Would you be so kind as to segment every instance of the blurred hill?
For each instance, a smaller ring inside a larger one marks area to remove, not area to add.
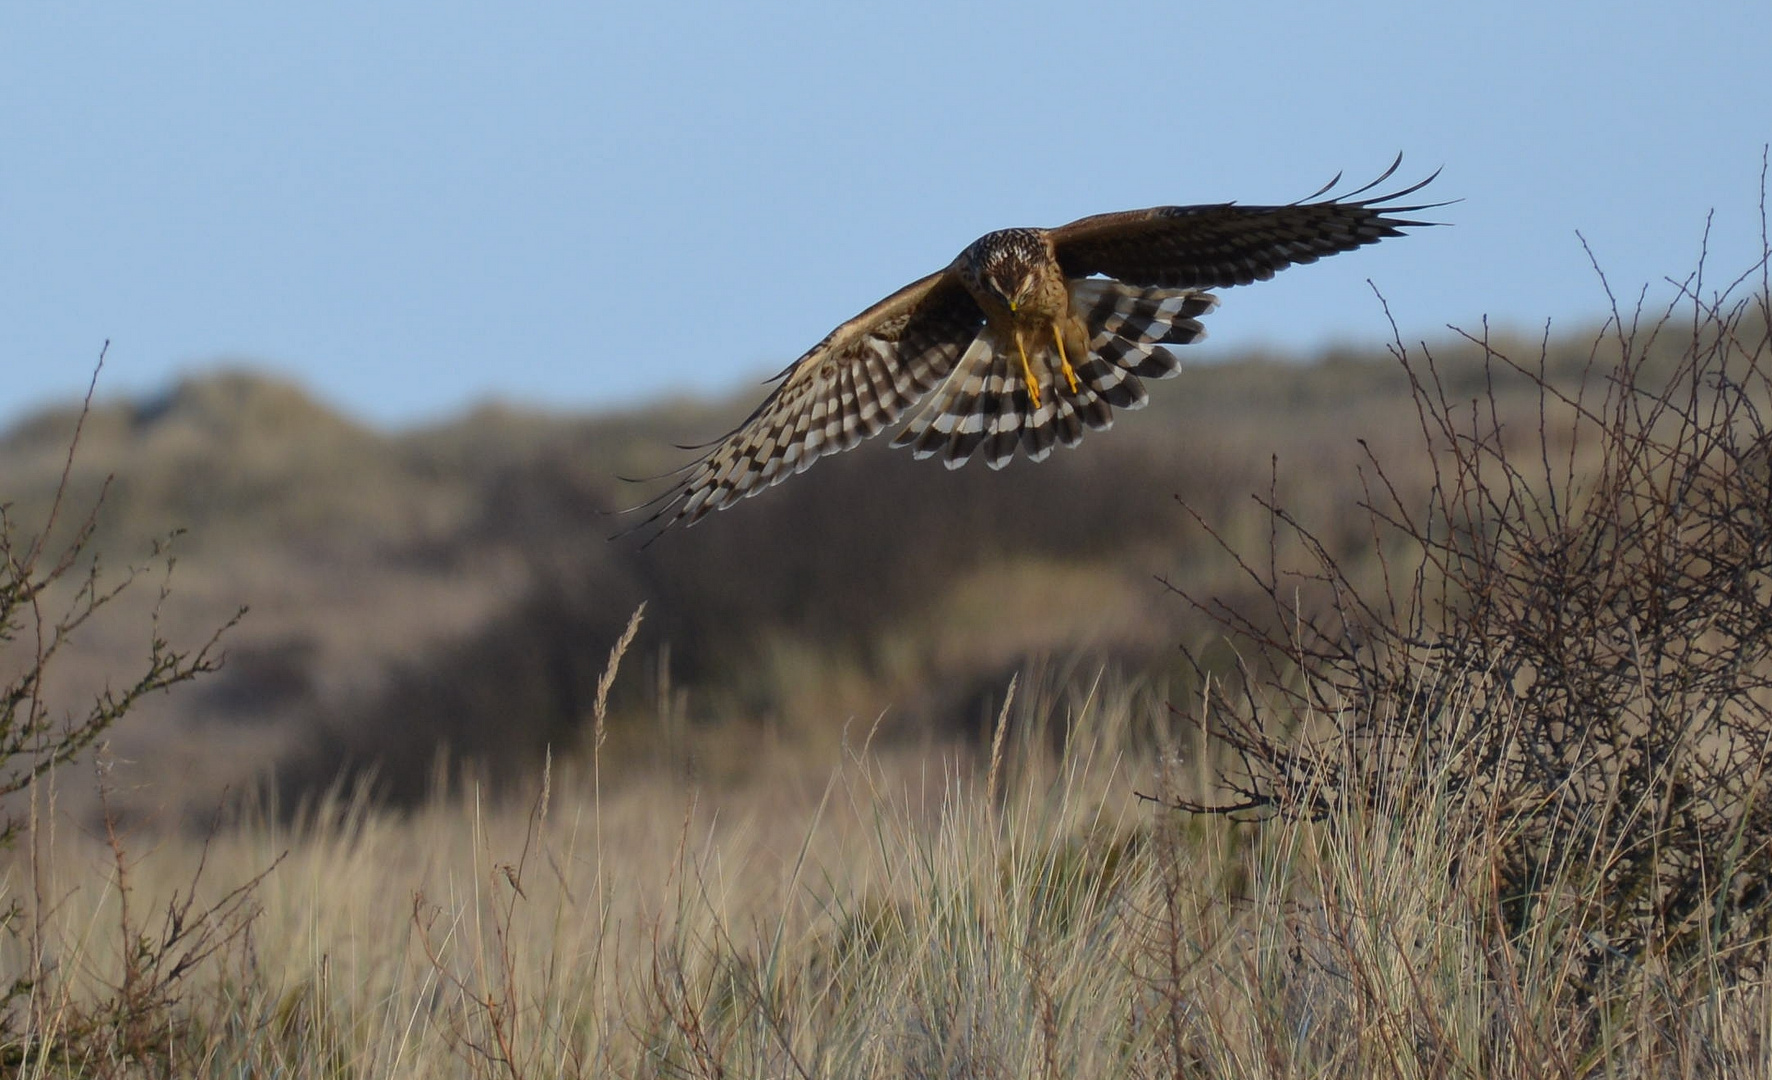
[[[643,550],[610,512],[650,493],[615,476],[661,474],[687,457],[672,446],[716,436],[748,412],[760,390],[721,404],[675,402],[628,414],[571,417],[490,405],[446,423],[397,434],[370,430],[317,403],[298,387],[241,369],[192,378],[155,399],[97,404],[88,418],[71,474],[72,507],[84,511],[108,483],[94,549],[118,567],[177,529],[177,568],[159,630],[173,642],[195,642],[244,604],[252,610],[228,642],[226,669],[133,715],[112,736],[147,800],[213,805],[222,790],[273,777],[287,800],[329,783],[345,768],[374,767],[382,792],[396,801],[421,798],[441,756],[477,761],[493,777],[581,746],[597,677],[632,610],[646,602],[646,623],[618,688],[610,754],[638,759],[686,730],[828,742],[847,720],[882,721],[887,737],[967,737],[977,732],[1011,672],[1035,662],[1111,666],[1160,681],[1172,678],[1176,643],[1212,630],[1158,579],[1235,597],[1240,580],[1179,503],[1183,500],[1245,551],[1266,543],[1267,519],[1251,495],[1272,491],[1350,559],[1371,546],[1366,519],[1358,510],[1362,440],[1390,467],[1414,453],[1419,423],[1401,367],[1380,351],[1291,363],[1261,358],[1191,368],[1152,389],[1153,404],[1038,465],[948,470],[875,441]],[[71,406],[25,418],[0,434],[0,494],[19,528],[45,520],[79,411]],[[141,662],[155,589],[131,589],[128,611],[92,626],[58,670],[50,692],[76,701]],[[1490,377],[1469,345],[1438,350],[1446,394],[1468,398]],[[1588,356],[1592,336],[1551,343],[1548,363],[1575,372]],[[713,774],[744,769],[744,754],[706,754],[697,767]],[[1513,342],[1517,355],[1538,355],[1538,343]]]

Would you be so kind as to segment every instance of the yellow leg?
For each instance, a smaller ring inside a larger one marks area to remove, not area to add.
[[[1065,350],[1062,331],[1057,323],[1053,323],[1053,332],[1061,363],[1061,370],[1073,395],[1078,392],[1079,384]]]
[[[1018,328],[1014,333],[1019,354],[1025,382],[1029,395],[1032,408],[1037,410],[1041,404],[1041,396]]]

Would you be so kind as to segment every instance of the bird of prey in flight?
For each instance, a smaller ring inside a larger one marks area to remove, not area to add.
[[[842,324],[773,379],[775,389],[736,429],[709,444],[675,474],[677,482],[647,504],[654,512],[637,526],[690,524],[809,467],[820,457],[850,448],[912,412],[892,443],[956,469],[977,454],[999,469],[1021,450],[1032,462],[1046,458],[1054,444],[1075,445],[1086,430],[1110,427],[1114,408],[1137,409],[1148,401],[1144,380],[1174,376],[1180,363],[1165,346],[1189,344],[1205,335],[1199,319],[1219,303],[1208,290],[1266,280],[1284,268],[1401,235],[1402,229],[1433,224],[1401,216],[1445,204],[1396,205],[1438,176],[1384,195],[1368,194],[1397,171],[1401,156],[1376,181],[1343,196],[1324,198],[1339,178],[1298,202],[1276,206],[1221,204],[1160,207],[1090,216],[1056,228],[1014,228],[991,232],[969,244],[947,267],[907,285]]]

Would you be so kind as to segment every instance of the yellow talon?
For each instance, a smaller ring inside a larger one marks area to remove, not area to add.
[[[1019,331],[1014,334],[1024,375],[1024,379],[1030,398],[1031,406],[1036,410],[1040,407],[1041,403],[1040,393],[1024,346]]]
[[[1053,332],[1061,363],[1061,370],[1068,383],[1071,392],[1074,396],[1079,391],[1079,384],[1064,347],[1063,336],[1058,324],[1053,323]]]

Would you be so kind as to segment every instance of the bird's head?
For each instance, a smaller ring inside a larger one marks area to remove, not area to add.
[[[961,257],[961,272],[967,286],[981,300],[989,299],[1013,312],[1017,311],[1034,292],[1042,259],[1048,256],[1042,238],[1034,230],[1010,229],[987,234],[968,247]]]

